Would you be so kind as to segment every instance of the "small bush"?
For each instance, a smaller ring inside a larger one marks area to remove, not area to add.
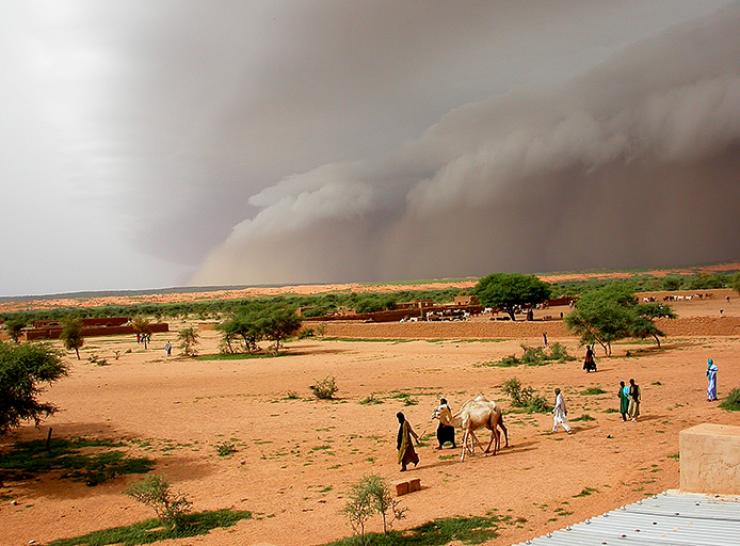
[[[296,391],[288,391],[286,394],[285,399],[288,400],[296,400],[301,399]]]
[[[365,405],[375,405],[382,404],[384,403],[382,399],[378,398],[375,397],[375,393],[372,393],[365,398],[359,401],[360,404]]]
[[[734,388],[726,398],[720,403],[719,407],[725,410],[730,411],[740,411],[740,388]]]
[[[237,452],[237,450],[234,444],[230,442],[223,442],[215,445],[217,453],[220,457],[225,457]]]
[[[339,389],[333,376],[328,376],[309,387],[317,399],[326,400],[333,400]]]
[[[310,328],[306,328],[306,329],[301,330],[298,336],[298,339],[302,340],[303,339],[310,338],[315,336],[315,332],[314,330]]]
[[[576,358],[568,353],[566,347],[556,341],[550,348],[550,360],[554,360],[559,362],[572,361]]]
[[[593,421],[596,419],[588,414],[585,414],[577,418],[571,419],[571,422],[582,421],[586,422],[587,421]]]
[[[383,523],[383,533],[387,534],[394,520],[399,520],[404,518],[406,514],[406,509],[400,506],[399,502],[395,498],[388,483],[382,477],[375,475],[365,477],[359,482],[353,486],[343,512],[348,518],[352,527],[354,534],[359,536],[360,543],[366,543],[365,530],[365,525],[373,514],[377,514],[381,516]]]
[[[182,493],[173,493],[168,482],[162,476],[152,475],[141,481],[131,485],[126,491],[127,495],[144,504],[153,508],[160,521],[165,525],[174,529],[179,529],[183,527],[184,518],[191,509],[192,504]]]
[[[547,413],[551,408],[545,398],[537,393],[531,386],[523,387],[517,378],[511,378],[504,383],[502,387],[504,391],[511,398],[513,407],[524,408],[529,413]]]
[[[98,356],[97,354],[93,353],[93,354],[89,356],[87,360],[92,364],[99,366],[105,366],[109,365],[107,359],[99,357]]]

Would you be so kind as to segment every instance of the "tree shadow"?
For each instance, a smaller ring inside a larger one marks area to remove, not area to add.
[[[211,466],[188,456],[164,454],[155,450],[144,450],[135,442],[136,436],[124,433],[105,423],[67,423],[54,426],[51,438],[47,443],[49,427],[23,427],[0,442],[0,484],[15,496],[19,495],[27,499],[46,497],[69,499],[105,494],[117,494],[122,492],[128,484],[151,472],[158,472],[175,481],[194,479],[206,476],[214,471]]]

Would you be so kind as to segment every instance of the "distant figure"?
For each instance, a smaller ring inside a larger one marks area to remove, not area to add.
[[[415,467],[418,466],[419,458],[413,447],[412,436],[419,445],[419,439],[402,412],[397,412],[397,418],[400,425],[397,438],[398,461],[401,465],[401,471],[407,471],[407,463],[413,463]]]
[[[527,321],[533,321],[534,319],[534,314],[532,309],[530,308],[527,313],[526,318]]]
[[[729,303],[730,301],[730,296],[728,296],[730,295],[726,296],[726,302]]]
[[[558,425],[561,425],[568,434],[571,434],[571,428],[567,420],[567,411],[563,397],[559,388],[554,391],[556,395],[555,406],[553,410],[553,426],[552,433],[557,432]]]
[[[595,362],[593,346],[587,346],[587,348],[584,360],[583,369],[588,372],[593,371],[597,371],[596,363]]]
[[[709,358],[707,362],[707,369],[706,374],[708,382],[707,393],[708,401],[717,401],[717,377],[718,367],[713,363],[713,359]]]
[[[544,345],[547,349],[548,345],[548,340],[547,333],[545,332],[543,332],[543,337]]]
[[[720,316],[723,317],[724,311],[724,310],[722,307],[720,310]]]
[[[560,319],[563,320],[564,316],[564,314],[561,310],[560,315]]]
[[[628,412],[631,421],[636,421],[640,414],[640,410],[641,394],[639,386],[636,384],[634,378],[629,380],[630,385],[629,390],[629,403]]]
[[[170,342],[168,341],[167,341],[164,347],[164,350],[167,357],[171,356],[172,346]]]
[[[435,410],[432,417],[439,420],[438,428],[436,433],[438,442],[438,449],[442,449],[444,444],[448,442],[452,444],[452,449],[456,448],[455,435],[455,431],[451,409],[446,399],[442,398],[439,405]]]
[[[619,411],[622,417],[625,422],[627,421],[627,417],[629,406],[629,387],[626,386],[624,381],[620,381],[620,386],[619,390],[618,397],[620,401],[620,407]]]

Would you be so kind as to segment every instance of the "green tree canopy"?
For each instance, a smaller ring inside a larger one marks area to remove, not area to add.
[[[79,349],[84,345],[84,339],[82,333],[83,323],[81,319],[77,318],[69,318],[63,324],[62,330],[60,337],[66,349],[75,351],[79,361],[80,359]]]
[[[515,307],[520,306],[524,308],[532,307],[547,300],[550,295],[550,286],[533,275],[527,275],[512,273],[495,273],[481,278],[472,293],[477,296],[482,305],[501,309],[507,312],[512,320],[515,320]]]
[[[5,327],[7,332],[9,336],[15,343],[19,343],[21,334],[24,327],[26,326],[27,322],[23,317],[13,317],[5,322]]]
[[[582,343],[587,344],[599,343],[603,347],[606,354],[611,355],[611,345],[614,341],[629,337],[654,337],[660,347],[660,337],[665,336],[654,323],[655,318],[676,318],[670,307],[664,304],[640,304],[632,291],[627,285],[613,284],[585,292],[576,303],[574,311],[566,317],[566,326],[580,337]]]
[[[63,363],[60,353],[47,344],[28,343],[16,345],[0,342],[0,436],[6,434],[10,429],[19,425],[22,420],[32,419],[38,425],[42,418],[52,414],[57,410],[52,404],[39,402],[37,398],[41,391],[39,383],[55,381],[67,374],[67,366]]]
[[[179,330],[178,335],[178,339],[180,342],[180,347],[184,355],[189,356],[194,356],[197,352],[196,346],[199,342],[199,335],[194,327],[190,326]]]
[[[263,334],[265,338],[275,342],[275,352],[279,352],[280,342],[281,342],[297,333],[301,326],[302,322],[301,318],[297,315],[294,309],[284,307],[271,309],[263,318],[261,322]]]

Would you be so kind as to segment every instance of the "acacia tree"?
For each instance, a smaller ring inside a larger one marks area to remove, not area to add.
[[[549,285],[533,275],[527,275],[512,273],[495,273],[481,278],[473,290],[473,294],[477,297],[483,306],[501,309],[507,312],[511,320],[515,320],[515,307],[530,308],[547,300],[551,293]]]
[[[267,313],[260,321],[262,331],[265,338],[275,342],[274,351],[279,353],[280,343],[281,342],[297,333],[301,326],[302,320],[292,308],[275,308]]]
[[[199,336],[196,330],[191,326],[179,330],[178,335],[178,339],[180,342],[180,347],[184,355],[189,356],[193,356],[198,353],[195,347],[199,342]]]
[[[584,292],[575,304],[574,311],[567,316],[565,321],[568,328],[579,336],[582,343],[587,344],[597,343],[603,348],[606,355],[611,355],[611,344],[615,341],[629,337],[654,337],[660,346],[659,337],[666,335],[654,324],[654,319],[662,317],[675,318],[675,315],[669,306],[662,304],[639,304],[631,289],[625,285],[611,284],[600,288]]]
[[[737,273],[732,277],[731,282],[731,286],[739,295],[740,293],[740,273]]]
[[[82,320],[78,318],[70,318],[64,322],[60,338],[63,342],[64,346],[67,350],[75,350],[78,360],[80,360],[79,350],[84,344],[84,340],[82,332],[83,324]]]
[[[25,319],[18,317],[12,318],[5,322],[5,327],[7,332],[9,336],[15,343],[19,343],[21,334],[23,329],[27,324]]]
[[[64,363],[59,352],[47,344],[36,343],[15,345],[0,342],[0,436],[7,434],[11,428],[18,426],[22,420],[32,419],[37,426],[43,417],[47,417],[57,411],[53,404],[39,402],[37,398],[41,391],[40,383],[52,383],[68,373],[67,367]]]

